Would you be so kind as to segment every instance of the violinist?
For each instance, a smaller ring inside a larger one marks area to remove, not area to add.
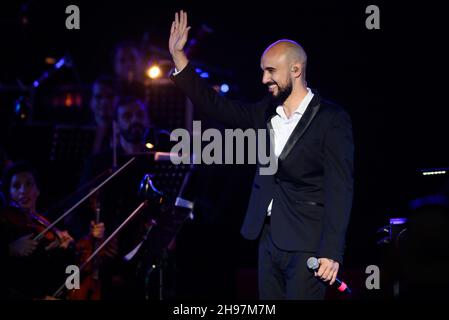
[[[101,276],[103,284],[103,299],[107,300],[126,299],[138,299],[143,298],[143,284],[136,274],[136,259],[129,263],[122,258],[131,251],[141,240],[146,228],[147,216],[143,214],[132,220],[126,228],[117,235],[105,249],[105,255],[102,261]],[[151,127],[146,105],[138,98],[131,96],[121,96],[118,100],[114,119],[118,131],[117,162],[119,166],[125,164],[130,158],[149,150],[145,146],[146,138],[152,136],[150,140],[154,146],[153,150],[160,150],[160,145],[167,140],[163,131],[156,128]],[[135,165],[105,187],[101,196],[101,204],[102,218],[108,226],[108,233],[115,229],[141,201],[138,197],[138,186],[146,170],[142,164],[146,163],[145,158],[140,158]],[[86,159],[81,180],[82,185],[100,173],[112,166],[113,162],[113,149]],[[74,233],[76,237],[85,232],[89,223],[85,215],[72,215],[67,218],[66,223]]]
[[[2,248],[7,248],[5,268],[7,297],[13,299],[41,299],[49,296],[66,278],[65,270],[68,265],[78,264],[74,240],[66,230],[60,230],[53,228],[45,234],[42,240],[37,240],[36,236],[50,224],[46,218],[38,213],[36,207],[40,192],[38,176],[31,165],[22,161],[6,168],[3,181],[3,185],[10,205],[0,213],[0,240]],[[104,225],[101,223],[92,225],[89,235],[98,238],[102,238],[104,233]]]

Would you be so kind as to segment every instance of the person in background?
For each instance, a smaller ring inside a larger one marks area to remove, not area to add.
[[[93,122],[95,126],[95,138],[93,148],[93,154],[97,154],[103,152],[109,148],[110,148],[112,141],[112,133],[113,129],[112,127],[116,104],[117,102],[117,87],[115,81],[112,77],[100,76],[93,82],[90,103],[90,107],[93,117]]]
[[[44,229],[50,223],[44,215],[38,213],[37,205],[40,194],[40,185],[38,175],[34,168],[27,162],[16,162],[6,168],[3,179],[3,184],[9,205],[0,212],[0,239],[4,252],[6,262],[4,266],[7,270],[8,277],[7,282],[7,297],[14,299],[30,299],[42,298],[52,294],[51,290],[56,290],[64,279],[66,266],[70,264],[76,264],[76,243],[68,231],[54,228],[46,234],[42,243],[34,239],[36,235]],[[88,237],[102,239],[104,232],[104,223],[92,223]]]
[[[142,58],[139,49],[133,43],[128,41],[124,41],[117,44],[114,51],[114,71],[116,75],[118,81],[131,83],[135,81],[139,82],[143,81],[144,72],[142,62]]]

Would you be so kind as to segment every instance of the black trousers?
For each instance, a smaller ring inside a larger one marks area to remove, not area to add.
[[[289,251],[285,251],[279,248],[273,243],[271,235],[271,228],[268,219],[263,229],[259,244],[258,270],[259,298],[263,300],[282,300],[286,299],[299,300],[320,300],[324,299],[327,285],[314,276],[313,272],[309,271],[306,264],[308,258],[314,256],[314,252]]]

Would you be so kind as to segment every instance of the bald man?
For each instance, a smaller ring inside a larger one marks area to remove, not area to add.
[[[205,114],[229,127],[244,129],[248,128],[272,130],[274,136],[270,143],[277,161],[277,172],[272,175],[263,175],[257,170],[247,211],[241,231],[244,237],[251,240],[259,238],[259,295],[261,299],[324,299],[326,284],[333,284],[343,259],[346,230],[351,212],[353,193],[353,155],[354,151],[351,120],[344,109],[323,99],[307,87],[306,78],[307,55],[299,44],[290,40],[279,40],[268,47],[262,55],[261,66],[263,73],[262,82],[268,87],[269,95],[256,104],[245,104],[229,100],[216,94],[195,72],[183,51],[188,35],[187,14],[183,11],[176,13],[171,27],[169,49],[176,67],[173,79],[197,107]],[[312,273],[307,269],[306,262],[309,257],[318,257],[320,264],[318,272]]]

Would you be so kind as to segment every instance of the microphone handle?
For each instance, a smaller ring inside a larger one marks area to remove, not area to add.
[[[350,294],[351,292],[350,288],[344,282],[337,278],[336,279],[334,285],[337,286],[337,290],[341,292],[345,292]]]

